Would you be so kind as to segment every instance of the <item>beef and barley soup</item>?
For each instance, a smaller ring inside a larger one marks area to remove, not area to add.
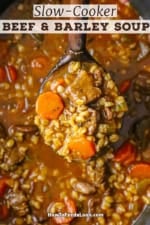
[[[48,72],[57,61],[67,47],[67,35],[61,34],[16,34],[12,35],[0,35],[0,165],[0,224],[7,225],[127,225],[135,224],[134,222],[145,206],[150,205],[150,54],[150,35],[112,34],[89,34],[87,38],[87,48],[89,52],[96,60],[100,62],[104,69],[94,63],[72,61],[55,73],[47,82],[42,93],[39,95],[39,88]],[[32,4],[37,3],[44,3],[63,4],[60,0],[47,0],[40,1],[32,0],[24,0],[2,16],[6,18],[32,18]],[[125,19],[135,19],[139,17],[137,13],[127,1],[115,0],[93,0],[92,3],[118,4],[118,18]],[[129,128],[127,133],[125,127]],[[55,216],[58,212],[60,216]]]

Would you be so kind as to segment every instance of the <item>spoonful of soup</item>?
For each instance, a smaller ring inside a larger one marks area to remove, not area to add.
[[[62,156],[69,161],[76,159],[85,160],[90,158],[102,150],[103,146],[104,147],[119,140],[118,130],[121,128],[123,114],[127,111],[127,106],[125,100],[120,94],[116,86],[109,73],[106,72],[103,68],[89,53],[86,48],[86,34],[74,33],[76,34],[68,34],[68,49],[66,53],[58,62],[45,79],[41,87],[39,95],[36,102],[36,111],[35,124],[38,126],[45,143],[60,156]],[[88,0],[71,0],[71,4],[88,4]]]

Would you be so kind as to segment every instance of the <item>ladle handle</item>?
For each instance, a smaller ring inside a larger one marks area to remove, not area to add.
[[[82,52],[82,51],[84,52],[86,48],[86,34],[76,33],[72,33],[68,34],[68,44],[69,50],[73,51],[74,52]],[[89,4],[89,0],[70,0],[70,4]],[[82,18],[76,17],[78,18],[74,18],[74,19],[79,20],[84,19]]]

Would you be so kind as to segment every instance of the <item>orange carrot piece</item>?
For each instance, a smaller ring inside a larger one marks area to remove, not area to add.
[[[148,163],[138,163],[134,165],[129,169],[129,174],[133,177],[141,179],[150,178],[150,164]]]
[[[121,94],[125,94],[123,93],[127,92],[131,85],[131,81],[129,80],[125,80],[125,82],[124,80],[120,86],[119,90]]]
[[[125,143],[115,152],[114,157],[114,161],[122,163],[124,165],[128,165],[136,160],[136,151],[135,146],[128,141]]]
[[[60,96],[53,92],[49,91],[44,93],[43,93],[38,96],[36,103],[36,110],[37,114],[41,116],[42,118],[47,119],[51,119],[49,120],[56,119],[57,119],[62,112],[64,108],[63,102]]]
[[[89,140],[84,136],[80,137],[77,137],[72,139],[69,144],[68,146],[71,152],[78,156],[79,153],[79,156],[83,159],[87,159],[91,157],[95,154],[96,151],[94,142]]]
[[[4,82],[6,78],[6,72],[4,68],[5,67],[0,67],[0,82]]]
[[[15,67],[11,65],[8,65],[5,67],[6,69],[8,80],[10,82],[15,82],[16,81],[18,76],[17,71]]]

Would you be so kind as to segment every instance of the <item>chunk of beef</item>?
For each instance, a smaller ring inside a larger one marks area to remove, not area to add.
[[[7,199],[9,204],[14,211],[17,216],[24,216],[28,214],[29,210],[27,202],[27,198],[26,197],[21,191],[16,191],[18,192],[9,192],[7,195]]]
[[[95,100],[100,97],[101,93],[101,90],[97,87],[95,87],[94,78],[91,74],[89,74],[85,71],[81,70],[79,73],[72,83],[67,89],[66,91],[70,100],[74,102],[75,101],[78,99],[84,99],[86,102],[86,104],[91,102]]]
[[[19,163],[21,163],[25,158],[26,153],[27,149],[26,147],[20,146],[21,147],[16,147],[12,149],[7,149],[7,150],[4,155],[3,163],[6,164],[7,168],[6,169],[8,168],[8,170],[11,170],[12,168],[13,167]]]

